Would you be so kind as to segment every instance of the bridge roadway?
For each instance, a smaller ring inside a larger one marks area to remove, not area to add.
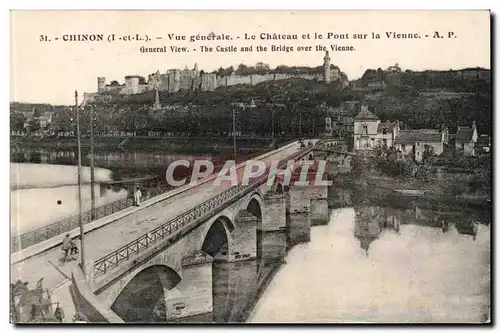
[[[194,187],[186,186],[186,189],[170,198],[148,206],[148,202],[143,202],[141,207],[135,207],[135,212],[97,229],[90,231],[86,224],[85,245],[86,260],[94,261],[100,258],[143,235],[158,226],[170,220],[229,188],[230,184],[226,183],[219,186],[214,185],[212,180]],[[22,250],[11,256],[11,282],[15,282],[18,278],[22,281],[29,281],[29,287],[34,288],[38,280],[43,277],[43,287],[52,290],[68,283],[68,279],[71,275],[71,270],[79,263],[79,259],[63,264],[59,262],[62,252],[60,245],[23,260],[23,252],[29,252],[30,248]],[[297,143],[293,143],[270,153],[267,157],[258,158],[267,163],[276,160],[281,160],[299,151],[301,146]],[[238,173],[242,172],[245,167],[238,167]]]

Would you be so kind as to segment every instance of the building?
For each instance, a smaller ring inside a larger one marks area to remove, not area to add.
[[[480,134],[475,144],[475,149],[476,153],[481,153],[479,152],[488,153],[490,152],[491,144],[491,140],[489,135],[485,134]]]
[[[176,92],[180,90],[193,90],[212,91],[221,86],[230,86],[240,84],[244,84],[255,85],[262,82],[288,79],[293,78],[301,78],[311,80],[318,80],[327,83],[339,82],[340,89],[343,89],[349,85],[346,75],[339,70],[339,68],[330,64],[330,57],[327,50],[323,62],[323,68],[318,71],[290,73],[272,73],[240,74],[232,73],[228,75],[219,75],[215,73],[206,73],[198,68],[196,62],[191,70],[186,66],[184,70],[178,69],[168,69],[162,74],[158,69],[155,73],[149,74],[147,80],[143,77],[138,75],[130,75],[125,77],[125,83],[121,84],[116,81],[106,84],[106,77],[97,77],[97,92],[100,94],[107,92],[115,92],[121,94],[136,94],[157,89],[161,91]]]
[[[471,127],[464,127],[460,126],[457,128],[457,132],[455,136],[455,149],[463,151],[464,155],[469,156],[475,156],[475,144],[478,138],[476,126],[476,122],[474,120]]]
[[[442,154],[447,137],[447,128],[443,128],[438,130],[429,129],[413,130],[401,130],[395,140],[395,144],[394,146],[397,151],[401,152],[403,156],[407,156],[413,158],[416,162],[420,162],[424,159],[425,155],[429,155],[433,156]]]
[[[393,147],[395,138],[399,135],[399,122],[389,123],[391,122],[382,123],[376,115],[369,111],[367,106],[362,105],[361,110],[355,118],[354,116],[354,128],[353,137],[355,150],[372,150],[377,147]]]

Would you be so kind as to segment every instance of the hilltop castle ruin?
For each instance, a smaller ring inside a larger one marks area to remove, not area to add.
[[[327,50],[324,59],[322,72],[273,73],[243,75],[239,74],[231,73],[231,75],[219,75],[215,73],[206,73],[198,70],[198,66],[196,63],[193,69],[188,69],[187,66],[184,70],[176,69],[169,69],[162,75],[159,70],[155,73],[149,75],[147,80],[141,76],[137,75],[130,75],[125,77],[125,82],[123,85],[113,80],[110,84],[106,84],[106,77],[97,77],[98,84],[97,91],[99,93],[115,91],[121,94],[136,94],[152,90],[176,92],[182,89],[187,90],[194,90],[199,89],[203,91],[212,91],[221,86],[230,86],[240,84],[246,84],[255,85],[264,81],[281,80],[292,78],[303,78],[303,79],[324,81],[328,84],[340,80],[343,88],[348,85],[347,77],[336,67],[331,66],[330,58]]]

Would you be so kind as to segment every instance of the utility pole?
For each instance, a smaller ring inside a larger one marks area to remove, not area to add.
[[[91,194],[91,220],[95,220],[96,219],[95,210],[95,190],[94,186],[95,182],[94,173],[94,121],[94,109],[93,105],[90,105],[90,172]]]
[[[272,107],[272,140],[273,144],[275,140],[274,122],[274,107]]]
[[[233,125],[233,142],[234,156],[234,160],[236,164],[236,155],[237,154],[236,147],[236,130],[235,113],[235,106],[232,106]]]
[[[302,123],[301,118],[301,111],[299,108],[299,136],[302,137],[302,133],[301,126]]]
[[[81,186],[81,147],[80,130],[79,117],[78,98],[78,94],[75,89],[75,108],[76,112],[77,132],[78,154],[78,189],[79,223],[80,231],[81,247],[80,251],[81,255],[81,266],[84,276],[86,272],[85,265],[84,237],[84,233],[82,217],[82,209]]]

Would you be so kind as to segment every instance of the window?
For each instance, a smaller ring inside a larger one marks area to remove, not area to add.
[[[387,129],[385,128],[382,129],[382,134],[387,134]]]
[[[366,125],[364,125],[363,128],[363,134],[368,134],[368,130]]]

